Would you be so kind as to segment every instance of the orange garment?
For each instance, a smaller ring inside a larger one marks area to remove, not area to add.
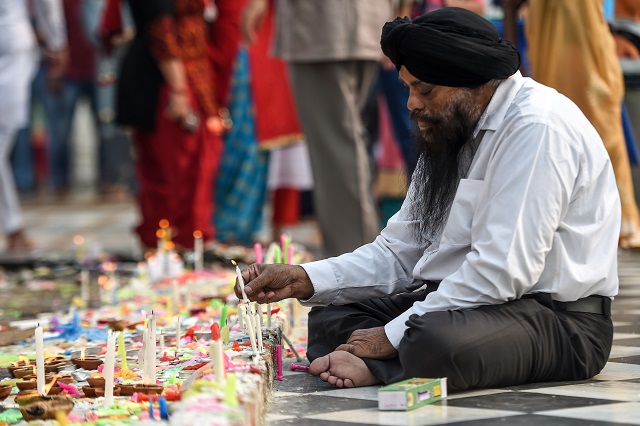
[[[532,0],[525,25],[532,77],[541,83],[554,88],[575,102],[600,134],[612,163],[620,195],[622,206],[621,246],[640,246],[640,216],[635,198],[630,166],[622,125],[621,105],[624,94],[623,76],[616,53],[614,41],[603,15],[602,0]]]

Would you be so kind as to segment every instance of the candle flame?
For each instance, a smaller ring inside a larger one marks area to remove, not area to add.
[[[202,237],[203,235],[201,231],[199,230],[195,230],[193,233],[193,237],[197,239],[203,238]]]
[[[33,367],[33,375],[37,375],[37,372],[35,364]]]
[[[166,233],[167,232],[163,229],[158,229],[156,232],[156,237],[159,239],[163,239],[165,237]]]
[[[169,226],[169,221],[166,219],[161,219],[159,222],[159,224],[160,228],[165,229],[167,229]]]
[[[21,362],[25,364],[23,365],[30,365],[31,362],[30,361],[27,357],[23,355],[19,355],[19,361],[17,362]]]
[[[75,245],[81,245],[83,244],[85,240],[83,236],[81,235],[76,235],[73,237],[73,241]]]
[[[235,266],[237,266],[237,262],[236,264],[235,260],[231,260],[231,263]]]
[[[80,359],[83,360],[85,359],[85,353],[86,349],[87,348],[83,347],[81,349],[80,355]]]
[[[48,383],[45,386],[44,391],[44,395],[48,395],[52,387],[56,384],[58,377],[59,376],[54,374],[52,380]]]

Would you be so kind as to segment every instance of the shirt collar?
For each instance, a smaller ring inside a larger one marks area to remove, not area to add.
[[[496,130],[505,117],[506,113],[517,93],[525,82],[525,78],[521,75],[520,71],[516,71],[516,73],[503,81],[497,88],[493,96],[486,109],[482,115],[474,131],[474,139],[481,130]]]

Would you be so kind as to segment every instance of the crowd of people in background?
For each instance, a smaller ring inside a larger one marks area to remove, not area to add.
[[[621,16],[631,20],[639,9],[632,0],[616,0],[613,14],[613,1],[590,0],[578,7],[573,0],[375,0],[364,2],[337,0],[160,0],[149,2],[118,0],[0,0],[0,32],[9,35],[0,39],[0,225],[10,252],[32,248],[21,218],[18,193],[26,196],[43,191],[64,202],[73,186],[73,123],[80,100],[89,104],[96,136],[96,193],[105,201],[136,199],[141,219],[135,230],[143,247],[154,247],[159,220],[170,220],[178,248],[191,249],[194,231],[201,231],[205,242],[250,244],[264,225],[266,211],[276,236],[312,212],[321,232],[324,255],[333,256],[348,252],[374,239],[388,217],[381,217],[374,190],[381,143],[394,143],[408,184],[417,163],[413,126],[407,110],[408,89],[399,82],[396,69],[382,54],[379,43],[382,25],[396,16],[412,18],[441,7],[462,7],[489,18],[520,50],[524,73],[552,87],[576,102],[601,134],[614,166],[624,210],[620,247],[640,249],[640,216],[635,198],[622,118],[624,91],[623,76],[615,55],[640,57],[631,37],[610,34],[606,19]],[[558,43],[544,37],[563,28],[582,29],[582,44]],[[562,60],[569,60],[576,71],[564,79],[567,68]],[[35,111],[42,111],[43,133],[39,132]]]

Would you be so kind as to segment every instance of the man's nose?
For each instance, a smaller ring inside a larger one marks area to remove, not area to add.
[[[407,101],[407,108],[411,111],[417,110],[419,111],[424,109],[425,107],[424,103],[415,95],[410,94],[410,95]]]

